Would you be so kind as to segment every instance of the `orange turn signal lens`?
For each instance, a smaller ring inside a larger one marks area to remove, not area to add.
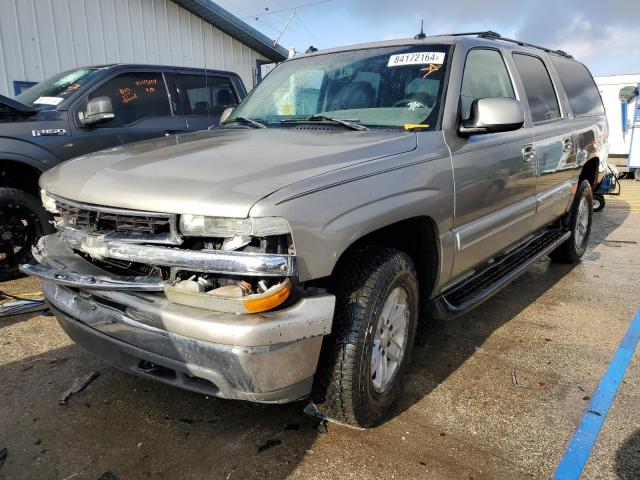
[[[263,294],[259,295],[252,295],[242,301],[248,313],[258,313],[270,310],[282,304],[289,296],[291,292],[291,285],[287,278],[287,280],[276,287],[269,290]]]

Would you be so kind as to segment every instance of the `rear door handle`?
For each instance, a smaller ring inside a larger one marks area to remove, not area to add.
[[[534,145],[530,144],[528,144],[522,147],[522,154],[524,161],[528,163],[534,160],[536,156],[536,151]]]

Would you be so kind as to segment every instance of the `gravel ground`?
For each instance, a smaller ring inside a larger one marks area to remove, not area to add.
[[[596,216],[590,249],[581,264],[574,267],[555,265],[543,260],[489,302],[469,314],[450,322],[424,322],[420,329],[411,367],[401,399],[388,422],[367,432],[331,424],[324,433],[316,420],[303,414],[304,402],[278,406],[267,406],[205,397],[118,372],[71,343],[52,316],[27,315],[0,320],[0,449],[7,448],[6,460],[0,467],[0,479],[66,479],[223,478],[448,478],[550,478],[616,347],[640,303],[640,182],[624,181],[624,197],[609,200],[606,209]],[[640,352],[636,352],[585,470],[584,478],[640,478]],[[60,407],[58,400],[74,379],[99,371],[98,378]],[[12,293],[27,293],[39,290],[39,283],[30,279],[0,283],[0,290]],[[512,384],[514,371],[519,385]]]

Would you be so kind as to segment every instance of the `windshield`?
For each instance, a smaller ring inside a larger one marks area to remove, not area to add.
[[[63,72],[53,76],[31,87],[16,97],[17,101],[39,110],[52,110],[67,97],[87,83],[101,71],[99,69],[84,68]]]
[[[444,80],[448,45],[415,45],[413,46],[376,48],[317,55],[286,61],[273,70],[249,95],[231,115],[227,121],[253,119],[270,126],[274,124],[313,120],[328,121],[327,117],[355,122],[368,127],[405,127],[418,125],[423,128],[436,128]]]

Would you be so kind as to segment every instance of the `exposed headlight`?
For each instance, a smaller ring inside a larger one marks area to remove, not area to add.
[[[185,236],[208,237],[215,237],[224,238],[236,236],[266,236],[290,234],[290,227],[286,219],[278,217],[246,218],[242,219],[236,218],[215,217],[195,215],[181,215],[179,222],[180,232]]]
[[[40,189],[41,200],[44,208],[49,212],[54,214],[58,214],[56,202],[54,198],[50,197],[44,189]]]

